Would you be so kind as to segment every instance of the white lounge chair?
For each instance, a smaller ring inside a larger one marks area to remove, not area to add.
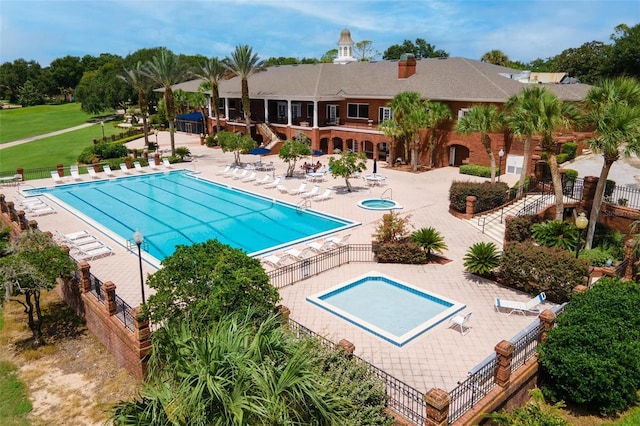
[[[112,170],[109,165],[104,165],[103,168],[104,173],[105,171],[106,176],[111,177],[115,177],[115,173]]]
[[[79,173],[79,170],[77,165],[71,165],[70,168],[70,174],[73,180],[76,181],[81,181],[82,179]]]
[[[264,188],[268,189],[275,188],[279,186],[282,179],[279,175],[278,177],[275,178],[273,182],[265,184],[264,187]],[[287,191],[288,193],[288,190]]]
[[[146,172],[141,165],[140,162],[137,161],[133,163],[135,170],[141,173],[145,173]]]
[[[55,185],[56,184],[60,184],[64,183],[64,178],[59,176],[59,175],[57,171],[51,171],[51,177],[53,180]]]
[[[282,184],[277,184],[276,189],[282,193],[289,193],[289,189]]]
[[[310,191],[300,194],[301,197],[304,198],[311,198],[317,195],[318,195],[319,189],[321,188],[317,185],[314,185]]]
[[[309,253],[309,252],[314,251],[310,248],[308,247],[302,250],[300,250],[295,248],[291,248],[287,250],[284,251],[284,255],[295,258],[297,260],[302,260],[306,258]]]
[[[94,168],[92,167],[94,166],[88,166],[87,169],[87,171],[90,177],[94,179],[100,179],[100,176],[96,173]]]
[[[511,314],[515,312],[524,315],[527,313],[538,313],[541,311],[536,307],[542,303],[546,300],[546,295],[543,291],[540,294],[526,302],[513,301],[497,298],[495,298],[495,310],[498,312],[507,312]]]
[[[306,182],[302,182],[298,188],[289,191],[289,194],[294,195],[300,194],[305,192],[306,190],[307,184]]]
[[[252,172],[246,177],[242,179],[242,182],[251,182],[255,181],[257,176],[257,172],[253,171],[255,172]]]
[[[315,201],[323,201],[331,198],[332,190],[330,189],[326,189],[325,192],[319,195],[314,196],[312,199]]]
[[[326,241],[336,246],[342,246],[346,244],[346,243],[349,239],[351,234],[345,234],[341,237],[333,236],[326,238]]]
[[[231,165],[227,165],[224,169],[216,171],[216,175],[223,175],[227,173],[227,172],[231,170],[232,166]]]
[[[449,319],[449,323],[450,323],[452,328],[458,327],[458,328],[463,336],[467,334],[471,328],[468,324],[469,318],[473,312],[468,312],[466,313],[457,315]]]
[[[119,166],[121,170],[124,174],[131,174],[130,170],[128,169],[126,164],[124,163],[120,163]]]
[[[73,233],[63,234],[57,231],[54,239],[60,243],[71,244],[76,240],[85,238],[90,236],[89,232],[85,230],[74,232]]]
[[[56,213],[56,209],[48,205],[45,204],[41,207],[30,209],[26,212],[27,215],[32,216],[42,216]]]
[[[285,259],[274,254],[263,257],[263,258],[260,259],[262,263],[276,269],[281,267],[284,266],[283,259]]]
[[[152,170],[156,171],[160,169],[160,165],[158,165],[155,163],[155,159],[152,159],[152,157],[149,161],[148,167]]]
[[[262,179],[255,180],[253,184],[257,186],[266,184],[270,181],[271,177],[271,175],[270,174],[266,174]]]
[[[94,260],[103,257],[109,256],[114,254],[111,248],[103,245],[103,246],[96,248],[88,250],[83,250],[81,249],[76,253],[72,256],[77,260]]]
[[[232,175],[232,177],[234,180],[238,180],[242,179],[249,174],[249,170],[245,169],[240,172],[240,173]]]
[[[310,249],[318,253],[320,253],[325,252],[330,250],[334,247],[334,243],[331,242],[326,240],[315,240],[317,241],[308,242],[307,245]]]
[[[171,164],[168,159],[168,158],[164,157],[166,158],[162,158],[162,163],[165,168],[169,169],[174,168],[171,165]]]

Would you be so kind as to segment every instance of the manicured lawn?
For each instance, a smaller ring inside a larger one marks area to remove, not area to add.
[[[42,105],[30,107],[2,110],[0,112],[0,144],[28,137],[76,126],[87,122],[94,118],[90,115],[82,111],[79,103],[68,103],[70,104],[52,105]]]
[[[25,169],[40,168],[49,168],[54,171],[56,166],[59,162],[66,166],[77,163],[78,156],[85,148],[91,146],[94,138],[98,139],[102,138],[102,128],[98,125],[75,131],[34,141],[0,150],[0,172],[14,172],[19,166]],[[105,125],[107,134],[115,133],[110,125]]]

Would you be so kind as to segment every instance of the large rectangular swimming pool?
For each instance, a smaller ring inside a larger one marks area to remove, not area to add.
[[[71,211],[90,221],[95,221],[126,240],[130,239],[136,228],[142,232],[148,245],[148,252],[160,261],[173,253],[177,244],[189,245],[215,238],[224,243],[254,255],[351,227],[358,223],[310,210],[301,210],[292,205],[270,198],[225,186],[203,179],[184,171],[173,171],[169,173],[157,173],[100,181],[71,184],[25,191],[32,194],[43,194],[69,206]]]

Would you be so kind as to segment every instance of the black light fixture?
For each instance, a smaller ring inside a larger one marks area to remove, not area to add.
[[[505,154],[505,151],[502,149],[501,148],[498,154],[499,156],[499,167],[498,182],[500,182],[500,176],[502,173],[502,161]]]
[[[142,303],[145,304],[144,281],[142,266],[141,251],[141,246],[144,240],[143,234],[137,229],[134,233],[132,238],[138,248],[139,267],[140,275],[140,283],[141,287]]]

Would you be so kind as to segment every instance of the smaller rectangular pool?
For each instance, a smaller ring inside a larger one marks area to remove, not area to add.
[[[312,296],[308,296],[306,300],[348,321],[397,346],[402,346],[466,307],[466,305],[426,291],[373,271],[365,275]]]

